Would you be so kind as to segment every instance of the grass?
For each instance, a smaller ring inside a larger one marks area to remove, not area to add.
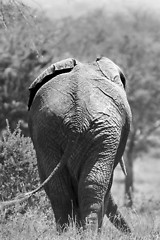
[[[133,209],[127,209],[123,207],[124,193],[124,185],[123,183],[124,177],[119,167],[115,173],[115,178],[113,186],[113,195],[121,211],[126,218],[133,231],[132,236],[126,236],[114,228],[114,226],[105,217],[101,236],[97,237],[90,234],[90,232],[86,233],[84,239],[106,239],[113,240],[111,239],[126,240],[130,239],[133,240],[137,239],[150,240],[156,240],[160,239],[160,193],[159,189],[160,181],[159,175],[160,163],[157,159],[150,159],[145,157],[136,161],[134,166],[135,182],[134,203]],[[75,225],[71,222],[68,230],[60,235],[57,234],[53,215],[48,201],[42,193],[40,204],[31,207],[23,214],[18,211],[7,219],[5,219],[2,212],[0,228],[0,240],[48,240],[52,239],[59,240],[65,239],[76,240],[81,239],[83,233],[78,233]]]

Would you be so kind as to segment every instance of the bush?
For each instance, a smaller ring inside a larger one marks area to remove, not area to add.
[[[20,127],[20,121],[17,125],[16,129],[12,133],[7,120],[7,125],[6,129],[3,133],[2,138],[0,141],[0,183],[1,181],[0,188],[0,201],[3,201],[11,199],[23,192],[29,191],[33,189],[37,186],[38,182],[38,174],[36,160],[36,155],[30,138],[23,136]]]

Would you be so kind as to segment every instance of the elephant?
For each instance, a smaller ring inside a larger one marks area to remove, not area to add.
[[[105,213],[114,226],[118,229],[126,234],[131,233],[130,227],[118,209],[111,193],[111,189],[114,171],[118,163],[122,163],[122,159],[131,125],[132,117],[131,111],[126,94],[126,79],[121,69],[112,61],[105,57],[101,57],[92,62],[83,63],[75,59],[69,58],[56,63],[52,64],[34,80],[29,88],[30,94],[28,104],[28,124],[32,141],[36,152],[38,169],[41,182],[44,182],[57,166],[59,167],[55,174],[50,179],[44,188],[49,199],[53,210],[58,231],[63,231],[71,218],[75,221],[77,225],[85,229],[89,228],[94,231],[100,231]]]

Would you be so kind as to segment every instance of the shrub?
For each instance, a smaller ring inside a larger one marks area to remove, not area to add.
[[[0,201],[3,201],[11,199],[15,197],[21,193],[34,189],[37,185],[38,181],[38,174],[36,162],[36,157],[34,149],[30,138],[23,135],[20,128],[20,121],[17,125],[16,129],[12,133],[7,120],[7,125],[6,129],[3,133],[0,142],[0,183],[1,181],[0,188]]]

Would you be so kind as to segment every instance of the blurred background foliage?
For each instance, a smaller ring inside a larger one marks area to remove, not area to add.
[[[75,18],[69,17],[58,19],[50,19],[42,13],[34,10],[17,1],[9,1],[7,4],[0,0],[0,127],[1,171],[7,172],[6,175],[1,177],[1,181],[10,181],[12,177],[20,176],[22,167],[23,172],[27,173],[34,178],[34,172],[30,171],[30,160],[35,158],[34,151],[31,146],[30,140],[26,140],[24,136],[29,137],[27,121],[27,114],[28,88],[31,82],[50,64],[62,59],[69,57],[74,57],[81,61],[94,61],[97,56],[103,55],[115,61],[123,70],[126,76],[128,85],[127,92],[133,115],[133,123],[130,136],[127,147],[125,157],[127,165],[128,176],[126,179],[126,192],[129,196],[129,205],[132,205],[130,191],[133,187],[133,160],[150,149],[155,149],[159,142],[160,110],[159,106],[160,100],[160,67],[159,63],[160,55],[160,22],[159,18],[148,10],[142,11],[142,10],[127,8],[125,14],[117,12],[111,15],[106,13],[105,9],[98,9]],[[10,172],[12,165],[17,166],[17,176]],[[16,127],[19,120],[21,120],[20,129]],[[24,160],[24,165],[20,166],[16,164]],[[1,195],[1,200],[8,198]],[[6,129],[6,119],[9,123]],[[160,157],[159,151],[155,157]],[[0,190],[4,191],[2,183]],[[25,178],[23,182],[29,182]],[[23,191],[20,187],[18,191]],[[25,152],[22,158],[22,152]]]

